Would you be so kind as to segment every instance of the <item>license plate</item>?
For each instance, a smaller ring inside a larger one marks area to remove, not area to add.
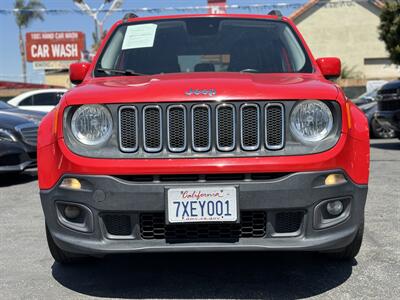
[[[222,187],[213,187],[169,189],[167,195],[167,209],[168,221],[171,223],[182,223],[205,222],[233,222],[237,221],[237,196],[236,187],[230,186],[226,186]]]

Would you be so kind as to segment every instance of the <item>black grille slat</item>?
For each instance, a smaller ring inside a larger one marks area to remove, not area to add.
[[[168,128],[168,146],[170,151],[175,152],[180,152],[185,150],[186,146],[186,112],[184,106],[172,106],[168,108],[168,120],[167,124]]]
[[[20,128],[20,132],[25,143],[35,146],[37,143],[38,127],[23,127],[25,128]]]
[[[265,131],[266,145],[267,149],[273,150],[277,150],[283,148],[284,138],[284,117],[283,119],[284,113],[283,106],[279,104],[272,104],[266,106],[265,119]]]
[[[146,106],[143,111],[144,127],[144,147],[146,151],[151,152],[159,152],[162,148],[162,132],[161,125],[162,119],[161,108],[158,106]]]
[[[165,225],[165,213],[142,213],[140,216],[140,230],[142,239],[152,239],[181,240],[185,241],[194,240],[236,239],[243,238],[263,238],[266,234],[266,213],[262,211],[241,211],[241,223],[214,223],[184,224],[175,224]]]
[[[132,152],[136,151],[138,147],[137,134],[137,129],[138,125],[137,121],[137,109],[134,107],[122,107],[119,112],[120,116],[119,115],[120,121],[119,122],[120,130],[120,147],[122,151],[128,152]]]
[[[259,130],[260,121],[259,114],[259,109],[257,105],[243,105],[241,108],[241,145],[244,150],[255,150],[259,148],[259,141],[260,137]]]
[[[209,106],[205,105],[201,105],[197,106],[194,106],[192,110],[192,137],[193,147],[195,151],[208,151],[211,146],[211,119],[210,110]]]
[[[235,145],[235,110],[234,106],[230,105],[225,105],[223,104],[219,106],[218,105],[216,115],[217,113],[217,146],[219,150],[224,151],[230,151],[234,149]]]

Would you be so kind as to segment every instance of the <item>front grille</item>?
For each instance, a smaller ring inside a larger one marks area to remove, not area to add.
[[[257,150],[273,151],[283,149],[285,141],[285,115],[284,106],[279,103],[255,103],[231,102],[233,103],[175,104],[149,105],[138,104],[133,106],[122,106],[119,111],[119,143],[121,152],[160,153],[166,155],[176,153],[188,153],[192,155],[209,153],[212,157],[218,153],[233,153],[237,154],[246,153],[250,154]],[[143,138],[137,135],[143,131]]]
[[[400,110],[400,97],[398,100],[384,101],[378,101],[378,110],[383,111],[391,111]]]
[[[140,234],[142,239],[164,239],[172,241],[192,241],[227,240],[236,240],[240,238],[263,238],[266,234],[266,213],[263,211],[242,211],[240,217],[240,223],[217,223],[181,224],[165,224],[165,213],[142,213],[140,216]]]
[[[21,134],[23,141],[27,144],[34,146],[36,146],[37,142],[38,128],[37,126],[31,126],[27,127],[23,126],[25,127],[19,127],[18,129]]]

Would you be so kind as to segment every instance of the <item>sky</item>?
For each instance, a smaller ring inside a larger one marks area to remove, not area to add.
[[[0,80],[9,81],[22,81],[21,61],[18,43],[18,29],[15,23],[15,19],[12,13],[6,14],[0,13]],[[89,50],[92,43],[92,33],[94,30],[94,21],[87,15],[71,12],[72,13],[54,14],[45,14],[43,22],[39,20],[32,22],[24,32],[57,31],[81,31],[85,33],[86,37],[86,46]],[[207,0],[124,0],[123,9],[132,9],[145,7],[150,8],[203,6],[207,5]],[[307,0],[227,0],[228,5],[274,4],[278,3],[303,4]],[[77,9],[72,0],[41,0],[47,9],[62,9],[73,10]],[[44,78],[43,71],[33,69],[32,64],[27,62],[28,74],[28,82],[43,83]],[[113,13],[106,21],[104,25],[104,29],[108,29],[116,21],[122,18],[124,13]],[[258,9],[247,10],[239,9],[230,9],[228,13],[248,13],[261,14],[269,12]],[[12,9],[14,5],[14,0],[0,0],[0,11]],[[93,8],[99,7],[103,0],[86,0],[87,4]],[[281,9],[283,15],[289,15],[294,9]],[[156,14],[176,14],[180,12],[168,11],[166,12],[160,11]],[[139,16],[146,16],[151,14],[145,13],[140,13]]]

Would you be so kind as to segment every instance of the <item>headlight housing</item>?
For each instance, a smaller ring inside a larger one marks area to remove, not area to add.
[[[108,109],[102,105],[96,105],[83,105],[78,108],[73,114],[71,121],[71,130],[74,137],[80,142],[86,145],[94,146],[99,145],[107,141],[112,135],[113,123],[112,117]]]
[[[331,133],[333,126],[333,118],[331,110],[326,104],[321,101],[315,100],[307,100],[299,103],[294,107],[290,115],[290,129],[293,135],[300,141],[304,143],[313,143],[321,141]]]

